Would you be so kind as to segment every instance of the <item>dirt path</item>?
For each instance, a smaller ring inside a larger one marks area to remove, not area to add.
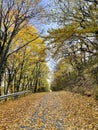
[[[25,97],[20,99],[13,102],[9,102],[8,105],[9,109],[6,106],[6,104],[2,105],[0,109],[1,124],[1,128],[0,130],[98,130],[98,123],[97,125],[98,119],[98,107],[96,101],[92,98],[84,97],[78,94],[73,94],[69,92],[53,92],[51,93],[45,93],[37,94]],[[6,110],[8,109],[8,113]],[[8,115],[8,119],[7,117]],[[12,121],[11,119],[12,117]]]
[[[35,113],[33,114],[31,119],[28,119],[28,121],[26,121],[23,123],[27,125],[23,125],[19,128],[26,130],[66,130],[64,129],[64,125],[63,121],[65,117],[66,118],[63,111],[61,103],[60,98],[59,98],[57,93],[49,93],[51,94],[47,94],[46,97],[45,95],[43,99],[37,107],[37,109]]]

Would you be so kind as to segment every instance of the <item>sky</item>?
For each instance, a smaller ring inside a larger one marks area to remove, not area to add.
[[[47,30],[50,30],[52,28],[57,28],[57,24],[52,22],[52,23],[48,20],[47,22],[45,18],[45,20],[40,20],[34,19],[36,20],[31,20],[33,21],[33,25],[37,28],[39,33],[42,32],[43,32],[44,36],[45,35],[47,34]],[[47,12],[52,8],[51,4],[52,6],[52,2],[51,1],[53,0],[43,0],[41,1],[41,5],[44,9],[45,7],[45,9]],[[50,5],[50,6],[49,7],[49,5]],[[43,18],[42,17],[42,19],[43,19]]]
[[[43,33],[40,35],[44,35],[44,36],[48,34],[47,31],[48,30],[50,30],[54,28],[57,28],[57,24],[55,23],[49,22],[51,21],[45,22],[41,21],[43,22],[39,21],[37,23],[37,20],[34,21],[33,19],[33,25],[38,29],[39,35],[42,31]],[[53,72],[56,64],[54,60],[52,59],[50,59],[47,63],[51,72]],[[50,4],[51,6],[52,2],[51,4],[50,0],[42,0],[41,5],[44,7],[46,7],[44,8],[48,10],[48,7],[49,9],[52,8],[47,6]]]

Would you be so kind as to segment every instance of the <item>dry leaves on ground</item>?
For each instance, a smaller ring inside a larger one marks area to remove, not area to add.
[[[10,101],[7,102],[1,105],[0,103],[0,130],[98,130],[98,109],[97,102],[91,97],[86,97],[78,94],[70,93],[72,92],[67,92],[61,91],[63,92],[42,93],[32,94],[25,97],[19,98],[18,100]]]

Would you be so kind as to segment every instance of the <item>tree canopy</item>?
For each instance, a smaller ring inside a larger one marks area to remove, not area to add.
[[[50,46],[51,54],[54,59],[58,61],[57,63],[56,72],[54,75],[54,78],[53,85],[55,81],[56,87],[57,90],[59,82],[61,86],[61,89],[65,89],[63,88],[68,84],[68,80],[72,85],[71,89],[72,88],[77,85],[80,89],[79,85],[82,86],[81,84],[82,82],[83,86],[87,88],[87,84],[83,84],[84,78],[86,83],[86,81],[87,81],[89,85],[89,80],[91,79],[91,75],[96,75],[96,84],[98,79],[97,72],[96,74],[92,74],[93,69],[97,71],[98,65],[97,61],[98,61],[98,12],[98,3],[95,1],[76,0],[68,1],[60,0],[62,1],[58,0],[54,1],[54,8],[50,11],[51,16],[51,20],[52,18],[54,23],[55,22],[60,26],[56,29],[53,29],[48,31],[49,35],[45,37],[47,42],[48,40],[48,46]],[[64,65],[66,69],[66,64],[70,64],[72,66],[73,70],[70,74],[66,76],[66,73],[64,68],[63,70],[63,66],[60,59],[64,61],[66,60],[65,64]],[[62,69],[58,68],[59,64],[60,64]],[[72,82],[72,78],[73,80],[75,82]],[[92,86],[91,84],[88,86]],[[59,73],[59,78],[58,76]]]
[[[40,75],[45,71],[46,78],[44,75],[43,79],[46,83],[48,89],[47,76],[47,70],[48,68],[45,61],[46,55],[45,48],[46,48],[42,39],[39,35],[37,29],[32,25],[30,21],[36,18],[40,20],[42,15],[44,11],[44,9],[41,5],[41,0],[33,0],[35,1],[29,0],[11,0],[5,1],[7,0],[1,0],[0,3],[0,95],[4,93],[5,94],[6,94],[10,91],[11,92],[16,92],[24,90],[28,90],[31,89],[31,90],[36,92],[41,85],[39,85],[40,83]],[[47,68],[46,70],[43,70],[41,66],[43,66]]]

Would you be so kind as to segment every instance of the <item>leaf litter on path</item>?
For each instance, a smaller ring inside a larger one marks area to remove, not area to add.
[[[19,98],[18,100],[10,101],[0,105],[0,130],[98,130],[98,109],[97,102],[91,97],[86,97],[78,94],[74,94],[70,92],[66,92],[62,91],[63,92],[42,93],[32,94],[25,97]]]

